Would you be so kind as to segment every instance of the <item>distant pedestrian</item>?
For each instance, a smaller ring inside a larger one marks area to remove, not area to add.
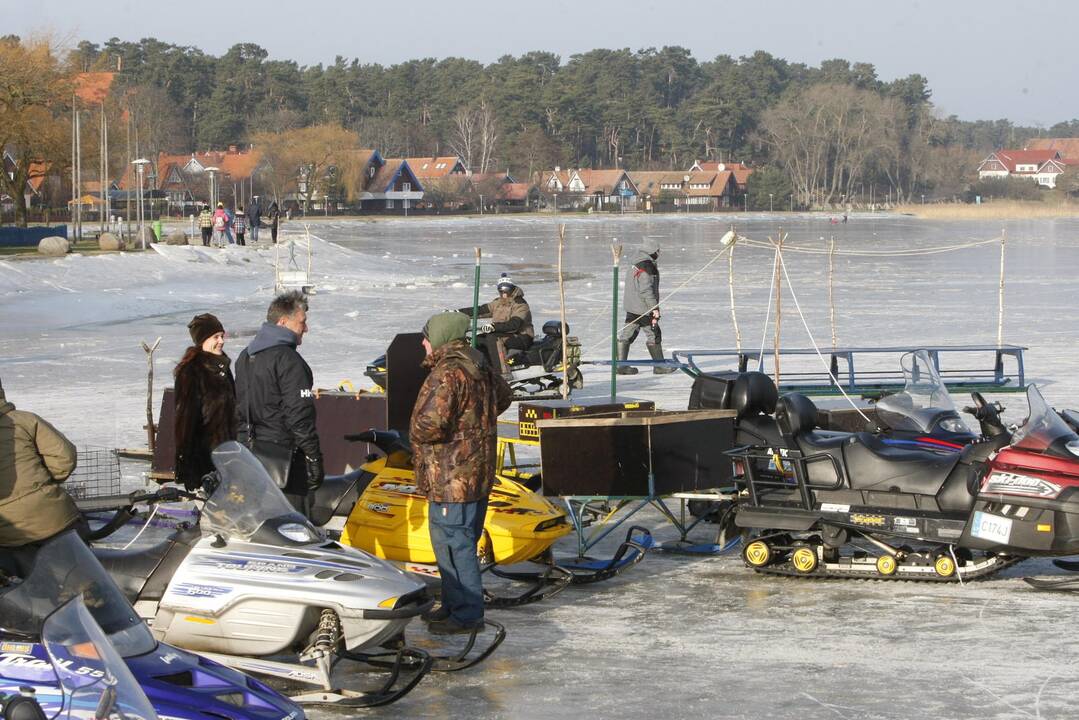
[[[203,247],[210,245],[213,228],[214,218],[209,206],[204,206],[199,215],[199,226],[201,231]]]
[[[269,224],[271,232],[272,241],[273,245],[277,243],[278,232],[280,217],[280,213],[277,202],[275,200],[271,205],[268,212]]]
[[[248,224],[250,228],[250,235],[253,246],[258,243],[259,230],[261,226],[261,206],[258,195],[252,197],[252,202],[249,207],[247,215],[248,219]]]
[[[322,484],[324,477],[323,457],[317,432],[312,371],[297,350],[307,330],[307,302],[302,293],[294,291],[280,295],[269,306],[267,318],[247,348],[239,355],[236,365],[238,439],[246,444],[259,459],[293,506],[302,512],[307,510],[307,497]]]
[[[428,498],[430,535],[441,578],[441,609],[425,615],[430,632],[438,634],[470,633],[483,627],[484,603],[482,583],[477,557],[477,544],[482,534],[495,468],[498,415],[510,405],[512,393],[507,383],[480,352],[470,347],[464,338],[471,320],[467,314],[450,311],[431,316],[423,330],[423,345],[427,355],[423,365],[430,370],[417,396],[410,422],[409,436],[414,449],[413,460],[416,485]]]
[[[223,203],[219,202],[216,209],[213,214],[213,243],[218,246],[222,247],[231,242],[229,230],[231,223],[231,219],[228,213],[225,209]]]
[[[630,346],[642,329],[646,334],[646,346],[653,361],[665,360],[662,345],[662,334],[660,326],[658,257],[660,248],[657,241],[645,237],[632,265],[627,269],[624,282],[625,327],[618,333],[618,352],[620,361],[627,361]],[[617,374],[637,374],[637,368],[629,365],[619,365]],[[653,374],[666,374],[674,372],[674,368],[654,366]]]
[[[176,481],[183,484],[188,490],[194,490],[201,486],[202,476],[215,470],[210,456],[212,450],[222,443],[236,438],[235,387],[229,358],[224,352],[225,331],[220,321],[212,314],[206,313],[195,316],[187,326],[194,345],[189,347],[174,370],[175,382],[175,414],[174,437],[176,446],[175,465]]]
[[[236,238],[236,245],[245,246],[245,233],[247,226],[247,219],[242,205],[236,210],[236,215],[233,221],[233,228]]]
[[[77,461],[76,448],[62,433],[36,414],[18,410],[7,399],[0,384],[0,549],[0,568],[22,577],[28,572],[41,545],[50,538],[75,527],[83,535],[89,530],[74,502],[61,485],[74,471]]]

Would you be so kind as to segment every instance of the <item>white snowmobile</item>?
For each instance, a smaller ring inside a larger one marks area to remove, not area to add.
[[[302,703],[339,704],[355,707],[382,705],[396,700],[412,689],[433,664],[429,654],[406,646],[389,653],[380,646],[400,640],[409,621],[433,606],[424,582],[367,553],[329,541],[304,516],[294,510],[254,456],[242,445],[231,440],[213,451],[218,480],[202,510],[198,526],[180,529],[161,544],[129,551],[95,548],[95,553],[158,638],[237,669],[318,686],[321,690],[293,698]],[[333,688],[329,675],[340,658],[365,662],[389,674],[378,690],[360,692]],[[504,638],[504,628],[490,621],[497,632],[495,642],[478,658],[465,659],[476,637],[462,653],[447,660],[466,667],[486,657]],[[302,647],[297,663],[267,658],[294,652]],[[170,487],[163,495],[175,495],[177,491]]]

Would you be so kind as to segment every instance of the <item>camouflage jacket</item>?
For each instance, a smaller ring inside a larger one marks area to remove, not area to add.
[[[499,374],[492,372],[483,356],[461,340],[454,340],[436,349],[423,363],[431,370],[419,392],[410,421],[410,439],[414,452],[413,459],[416,483],[432,502],[473,502],[487,497],[491,489],[495,467],[497,436],[497,417],[511,403],[511,389]]]

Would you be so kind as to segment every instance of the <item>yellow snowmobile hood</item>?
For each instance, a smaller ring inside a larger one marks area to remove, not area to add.
[[[375,475],[355,504],[347,520],[341,539],[344,544],[362,549],[387,560],[435,565],[436,561],[429,534],[427,500],[415,484],[412,467],[391,467],[383,457],[361,466],[363,470]],[[529,560],[541,555],[558,539],[572,531],[566,514],[546,499],[511,480],[496,476],[490,497],[479,554],[486,560],[501,564],[511,564]]]

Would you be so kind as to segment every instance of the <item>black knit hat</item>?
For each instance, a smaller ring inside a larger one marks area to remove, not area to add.
[[[201,346],[204,341],[219,332],[224,332],[224,327],[215,315],[204,313],[195,316],[187,326],[193,341],[196,346]]]

